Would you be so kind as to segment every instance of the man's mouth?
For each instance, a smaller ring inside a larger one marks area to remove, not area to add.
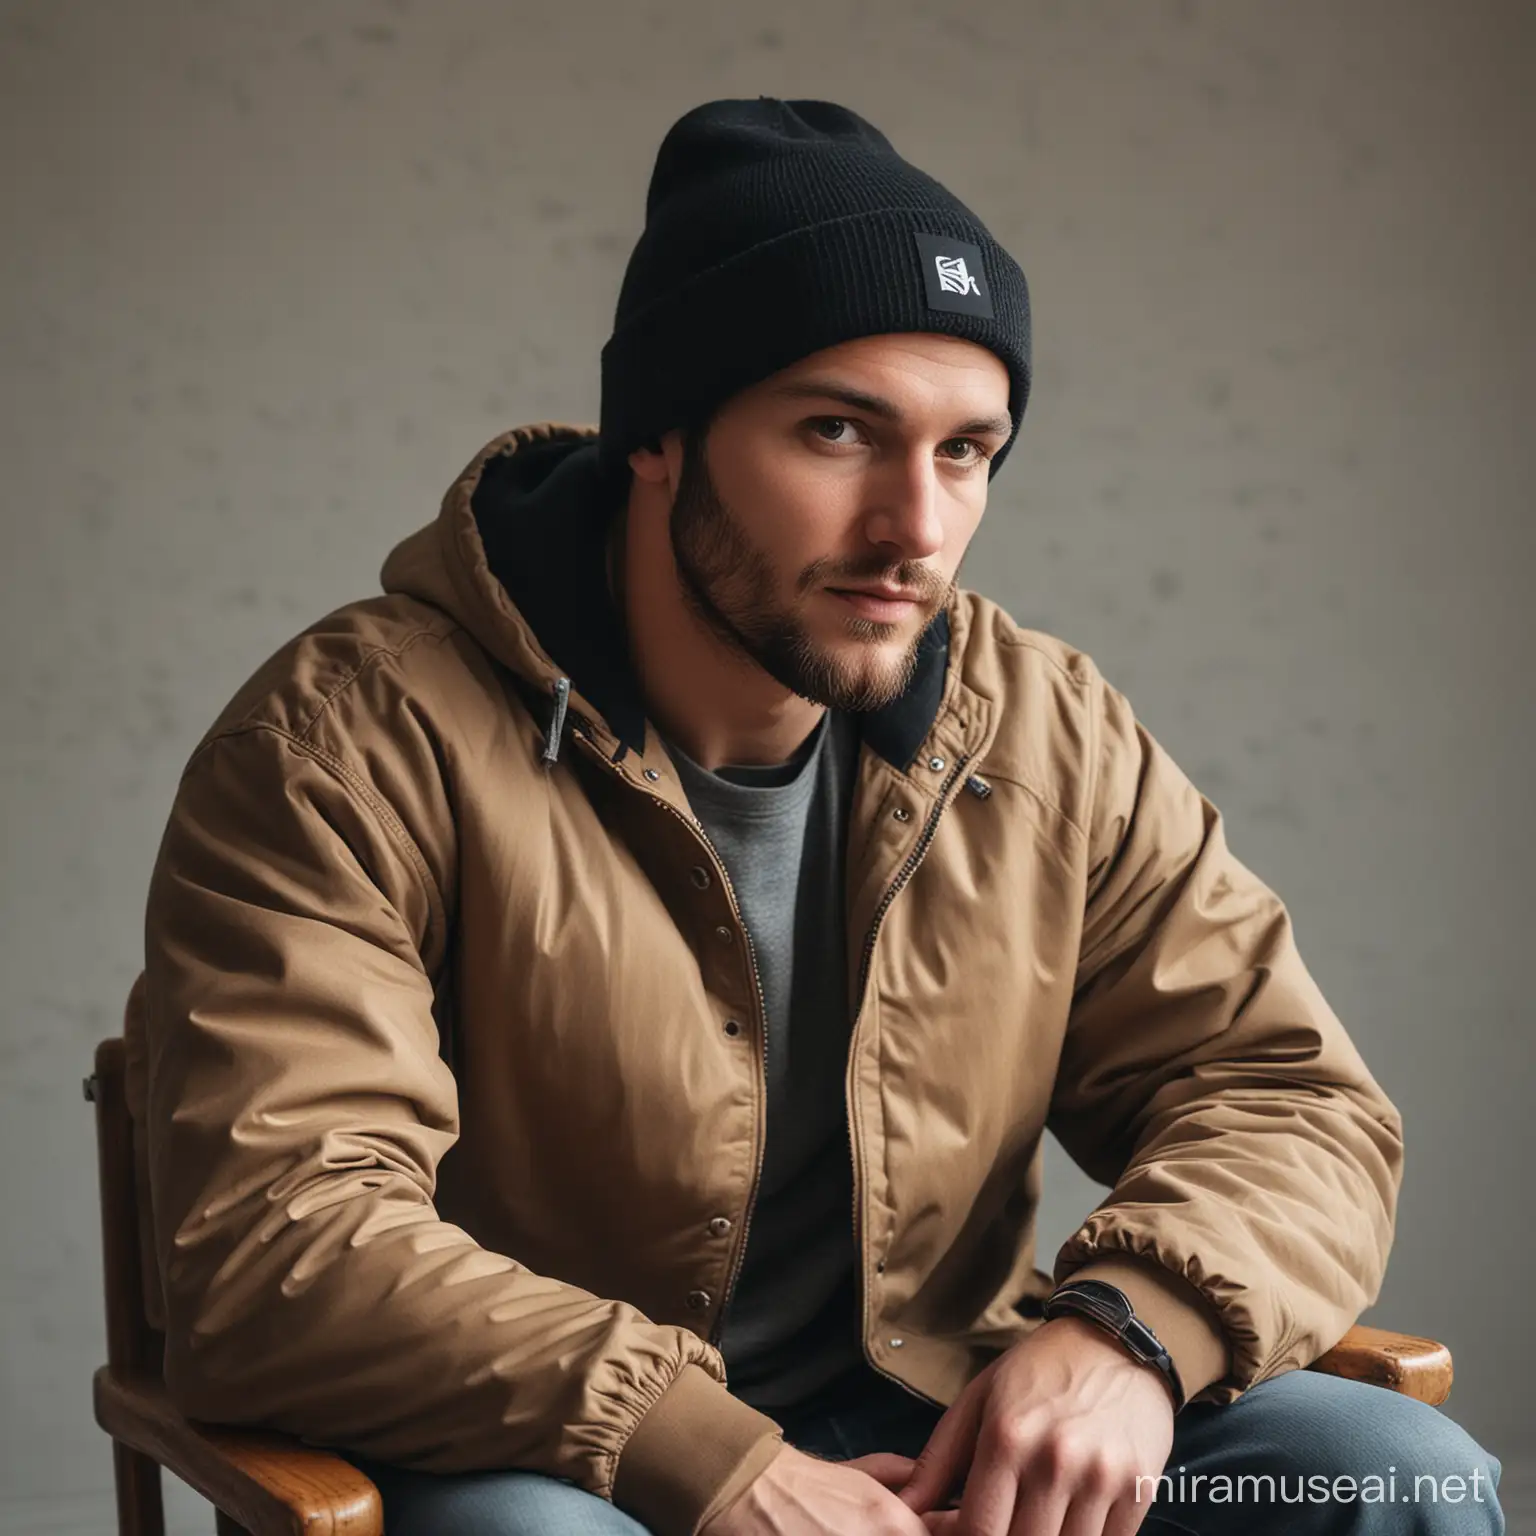
[[[884,622],[897,622],[908,617],[922,605],[922,596],[906,589],[886,587],[827,587],[827,591],[844,602],[862,617]]]

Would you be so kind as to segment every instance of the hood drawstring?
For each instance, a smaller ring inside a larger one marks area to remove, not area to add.
[[[554,698],[541,761],[546,768],[554,765],[558,758],[562,733],[566,717],[570,685],[569,677],[560,676],[553,686]]]

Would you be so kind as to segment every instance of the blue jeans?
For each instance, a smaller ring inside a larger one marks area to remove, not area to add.
[[[1177,1416],[1170,1458],[1141,1529],[1148,1536],[1438,1536],[1502,1536],[1506,1525],[1496,1495],[1501,1465],[1443,1412],[1380,1388],[1308,1371],[1294,1371],[1258,1384],[1229,1406],[1193,1405]],[[529,1472],[510,1470],[448,1475],[415,1472],[352,1457],[381,1489],[387,1536],[647,1536],[647,1528],[609,1503],[566,1482]],[[867,1370],[798,1411],[778,1415],[791,1445],[837,1461],[881,1450],[917,1456],[941,1412]]]

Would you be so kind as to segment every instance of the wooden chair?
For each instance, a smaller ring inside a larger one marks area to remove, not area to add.
[[[140,1204],[141,1173],[125,1091],[125,1040],[114,1036],[97,1045],[94,1074],[85,1080],[85,1098],[96,1105],[108,1351],[108,1361],[93,1376],[96,1421],[112,1438],[120,1536],[163,1536],[160,1468],[169,1469],[215,1505],[217,1536],[383,1536],[381,1501],[373,1483],[347,1460],[284,1435],[190,1422],[171,1404],[162,1377],[163,1336],[150,1322],[146,1304],[145,1206]],[[1358,1324],[1309,1368],[1381,1386],[1434,1405],[1447,1399],[1452,1379],[1452,1357],[1444,1344]]]
[[[163,1334],[152,1325],[146,1303],[145,1224],[132,1122],[125,1092],[125,1040],[114,1036],[97,1045],[94,1074],[84,1081],[85,1097],[96,1106],[108,1362],[94,1373],[95,1420],[112,1438],[119,1536],[164,1536],[161,1467],[182,1478],[215,1506],[217,1536],[383,1536],[382,1505],[374,1484],[347,1460],[284,1435],[190,1422],[171,1404],[162,1376]]]

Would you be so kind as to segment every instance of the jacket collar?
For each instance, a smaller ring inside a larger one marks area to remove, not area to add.
[[[547,654],[603,718],[624,749],[643,754],[646,715],[643,696],[631,662],[624,625],[607,585],[605,555],[607,529],[621,504],[620,493],[600,474],[596,438],[573,445],[568,437],[524,444],[517,452],[488,458],[472,493],[471,506],[489,567]],[[893,767],[905,771],[934,724],[944,692],[950,645],[949,613],[941,612],[920,641],[917,667],[905,692],[887,706],[856,715],[863,740]]]

